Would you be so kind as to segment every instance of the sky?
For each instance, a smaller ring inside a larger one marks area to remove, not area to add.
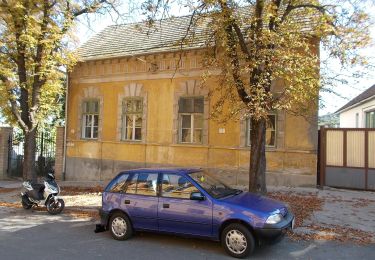
[[[321,93],[321,107],[319,110],[319,115],[323,115],[335,112],[349,101],[361,93],[368,88],[375,84],[375,71],[368,71],[367,75],[359,79],[355,79],[348,77],[346,79],[348,84],[332,87],[333,92],[339,93],[340,96],[332,93]],[[100,16],[90,17],[90,26],[88,26],[86,21],[80,21],[77,28],[77,32],[79,43],[82,44],[88,40],[88,39],[108,26],[116,23],[111,16],[107,15],[108,16]],[[124,5],[119,8],[125,12],[132,9],[131,15],[127,16],[121,21],[118,23],[128,23],[142,20],[142,17],[137,10],[133,10],[133,7],[128,5]],[[363,54],[374,59],[375,63],[375,25],[370,30],[370,31],[374,46],[372,46],[363,51]],[[170,13],[176,16],[184,15],[188,14],[188,10],[186,8],[178,6],[173,6]],[[370,18],[375,21],[375,4],[371,5],[368,13],[373,16]],[[332,68],[336,71],[340,71],[336,61],[332,61]],[[323,51],[321,54],[322,58],[326,55]]]

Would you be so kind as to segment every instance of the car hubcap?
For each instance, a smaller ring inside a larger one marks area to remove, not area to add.
[[[120,217],[116,217],[112,222],[112,232],[116,235],[114,236],[120,237],[124,236],[126,232],[127,228],[127,227],[126,223],[124,219]]]
[[[246,249],[247,247],[247,243],[246,238],[240,231],[236,230],[232,230],[228,232],[226,236],[226,244],[228,248],[231,252],[235,254],[239,254],[243,253]]]

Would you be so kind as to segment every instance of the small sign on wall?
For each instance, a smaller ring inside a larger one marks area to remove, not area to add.
[[[225,128],[219,128],[219,134],[225,134]]]

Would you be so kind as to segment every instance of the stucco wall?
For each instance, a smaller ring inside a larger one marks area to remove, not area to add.
[[[123,169],[129,168],[159,166],[182,166],[201,167],[211,169],[232,184],[248,185],[249,148],[244,145],[243,121],[231,121],[223,124],[208,119],[209,111],[205,112],[205,119],[207,140],[200,145],[179,144],[176,135],[176,108],[181,89],[189,81],[199,81],[203,71],[199,68],[200,60],[200,53],[196,51],[183,54],[184,63],[181,69],[175,70],[172,65],[179,60],[178,55],[168,54],[152,55],[146,57],[87,62],[78,65],[70,76],[68,108],[66,180],[108,180]],[[317,129],[316,122],[308,122],[303,118],[290,115],[280,111],[277,116],[277,147],[267,149],[267,175],[269,184],[290,185],[314,185],[316,177],[316,157]],[[120,122],[118,114],[120,99],[124,94],[124,87],[137,83],[147,95],[147,113],[144,123],[146,128],[142,142],[126,142],[119,139],[118,131]],[[80,135],[80,105],[89,91],[101,99],[99,140],[81,140]],[[206,91],[196,89],[192,91],[202,91],[201,95],[205,95],[205,110],[210,110],[210,102]],[[212,89],[217,85],[213,80],[206,83],[205,88]],[[279,81],[272,86],[276,89],[284,88]],[[154,70],[151,63],[159,64],[159,70]],[[166,64],[172,64],[169,68]]]
[[[343,128],[355,128],[356,126],[356,115],[358,112],[359,120],[359,126],[357,127],[364,128],[366,124],[365,113],[369,111],[375,110],[375,96],[373,99],[361,104],[346,111],[340,113],[340,127]]]

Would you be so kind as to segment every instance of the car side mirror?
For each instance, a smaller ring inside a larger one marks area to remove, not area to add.
[[[205,200],[205,196],[200,192],[192,192],[190,195],[190,200],[196,200],[201,201]]]

